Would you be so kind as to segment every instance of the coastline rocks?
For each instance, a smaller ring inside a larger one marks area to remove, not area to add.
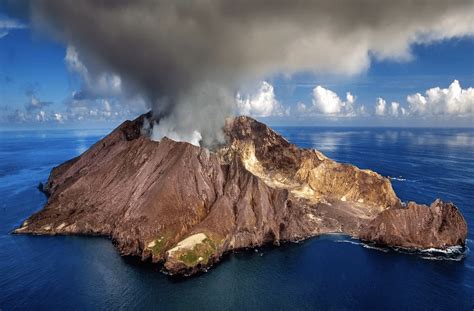
[[[227,120],[224,130],[228,143],[211,150],[164,138],[159,142],[151,141],[143,130],[143,124],[153,116],[149,113],[131,121],[126,121],[84,153],[54,168],[42,189],[48,196],[48,202],[42,210],[28,218],[15,232],[25,234],[67,234],[98,235],[110,237],[121,254],[137,256],[144,260],[164,263],[164,268],[171,274],[192,274],[206,269],[218,261],[226,251],[299,240],[326,233],[340,233],[387,245],[443,248],[451,245],[464,244],[467,228],[461,214],[452,204],[445,204],[438,201],[430,208],[412,203],[405,209],[394,192],[389,179],[369,170],[363,170],[351,165],[337,163],[315,150],[297,148],[265,125],[248,117],[239,117]]]
[[[360,240],[370,241],[382,245],[395,247],[425,249],[432,248],[439,248],[444,249],[448,247],[459,245],[464,245],[467,234],[467,225],[459,210],[451,203],[445,203],[438,199],[429,206],[421,205],[409,201],[406,208],[394,209],[387,210],[382,212],[374,219],[360,232]]]

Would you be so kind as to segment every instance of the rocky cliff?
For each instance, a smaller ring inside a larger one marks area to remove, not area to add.
[[[409,201],[406,208],[394,209],[389,209],[382,212],[365,227],[361,231],[359,235],[360,239],[383,245],[396,246],[400,246],[406,248],[439,248],[443,249],[455,245],[464,245],[467,232],[467,226],[463,217],[457,208],[451,203],[444,203],[438,199],[429,206],[421,205]]]
[[[211,151],[182,142],[178,142],[165,138],[159,142],[151,141],[143,131],[143,122],[152,115],[148,114],[124,123],[81,155],[53,169],[44,190],[50,196],[44,209],[28,218],[14,233],[101,235],[111,237],[121,254],[139,256],[144,260],[164,263],[164,267],[172,274],[190,274],[206,268],[219,260],[223,253],[236,249],[254,247],[268,243],[278,244],[283,241],[295,241],[321,234],[337,232],[385,245],[415,248],[444,248],[455,245],[464,245],[467,233],[467,227],[463,217],[454,205],[437,201],[430,207],[411,203],[405,208],[394,192],[389,180],[374,172],[335,162],[318,151],[298,148],[263,124],[248,117],[239,117],[227,120],[224,130],[228,143]]]

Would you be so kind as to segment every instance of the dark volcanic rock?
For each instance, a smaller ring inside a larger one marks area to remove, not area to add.
[[[467,225],[459,210],[451,203],[445,203],[438,199],[429,206],[424,205],[420,205],[413,202],[408,203],[407,208],[396,209],[392,209],[381,212],[377,217],[370,222],[368,226],[361,231],[360,238],[363,240],[374,242],[378,244],[390,246],[397,246],[407,248],[445,248],[458,245],[464,245],[467,234]]]
[[[298,148],[263,124],[247,117],[239,117],[228,121],[224,130],[228,139],[227,145],[213,151],[165,138],[158,142],[152,141],[141,131],[148,114],[124,123],[81,155],[53,169],[43,191],[49,195],[47,204],[43,209],[26,220],[14,233],[47,234],[74,234],[101,235],[111,237],[122,255],[134,255],[157,262],[162,261],[170,273],[194,273],[217,262],[223,253],[236,249],[303,239],[324,233],[337,232],[384,244],[411,247],[444,247],[464,243],[467,229],[463,218],[454,206],[438,202],[431,208],[420,206],[403,208],[388,179],[374,172],[335,162],[317,151]]]

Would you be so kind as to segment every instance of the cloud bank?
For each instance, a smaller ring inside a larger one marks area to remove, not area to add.
[[[32,2],[33,19],[36,26],[48,31],[71,46],[87,67],[86,80],[99,81],[101,76],[112,73],[120,78],[121,91],[132,96],[141,96],[161,121],[169,124],[170,130],[187,137],[197,131],[202,135],[204,144],[209,145],[223,139],[218,133],[225,115],[233,113],[235,106],[235,94],[241,84],[264,79],[275,74],[292,74],[300,71],[349,75],[358,73],[368,68],[372,57],[380,59],[408,60],[412,57],[410,47],[413,43],[429,43],[437,40],[474,35],[474,2],[465,0],[445,1],[438,0],[398,1],[344,0],[327,1],[281,0],[272,1],[256,0],[233,1],[207,0],[194,2],[162,0],[83,1],[61,0],[39,0]],[[341,105],[335,101],[332,106],[319,106],[336,113]]]
[[[458,118],[474,118],[474,88],[470,87],[466,89],[462,88],[458,80],[454,80],[447,88],[434,87],[427,90],[423,95],[420,93],[411,94],[406,97],[407,104],[404,106],[397,102],[392,102],[390,107],[383,98],[378,98],[375,105],[375,115],[381,117],[393,117],[430,118],[434,117],[447,119]]]
[[[147,109],[143,102],[133,102],[133,98],[124,103],[122,99],[108,98],[84,98],[78,95],[74,92],[59,106],[51,101],[45,101],[41,99],[34,87],[29,87],[25,92],[27,99],[23,107],[12,110],[8,105],[4,106],[0,115],[0,123],[7,123],[5,124],[18,123],[30,124],[37,123],[71,123],[85,121],[122,121],[128,118],[133,118]]]
[[[429,116],[433,116],[446,115],[464,117],[469,116],[474,117],[474,88],[470,87],[463,90],[458,80],[454,80],[451,85],[447,88],[442,89],[439,87],[432,88],[426,91],[424,96],[419,93],[407,96],[407,101],[409,104],[410,113],[414,115]]]
[[[329,118],[338,117],[358,117],[371,116],[381,118],[428,118],[435,117],[448,119],[459,118],[474,118],[474,88],[470,87],[465,89],[462,88],[458,80],[454,80],[447,88],[434,87],[427,90],[423,96],[420,92],[406,96],[406,103],[402,104],[394,101],[389,104],[384,98],[380,97],[376,99],[373,109],[368,111],[365,105],[356,103],[355,96],[348,92],[346,94],[346,100],[343,100],[334,92],[321,86],[316,86],[313,90],[312,106],[307,107],[304,103],[297,103],[296,117],[304,117],[321,116]]]

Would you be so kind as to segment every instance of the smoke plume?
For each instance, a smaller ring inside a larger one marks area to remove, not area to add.
[[[429,43],[437,40],[474,34],[474,1],[419,0],[415,1],[341,0],[326,1],[282,0],[242,0],[238,1],[214,0],[191,1],[169,0],[129,0],[107,1],[39,0],[32,3],[33,23],[75,48],[82,61],[86,64],[90,75],[102,75],[106,72],[118,75],[127,93],[142,95],[162,124],[157,139],[169,132],[193,141],[202,136],[202,143],[209,145],[222,140],[221,128],[225,116],[232,113],[235,107],[235,95],[242,84],[278,74],[289,75],[298,72],[312,72],[351,75],[369,68],[371,59],[392,59],[402,61],[411,59],[410,46],[414,43]]]

